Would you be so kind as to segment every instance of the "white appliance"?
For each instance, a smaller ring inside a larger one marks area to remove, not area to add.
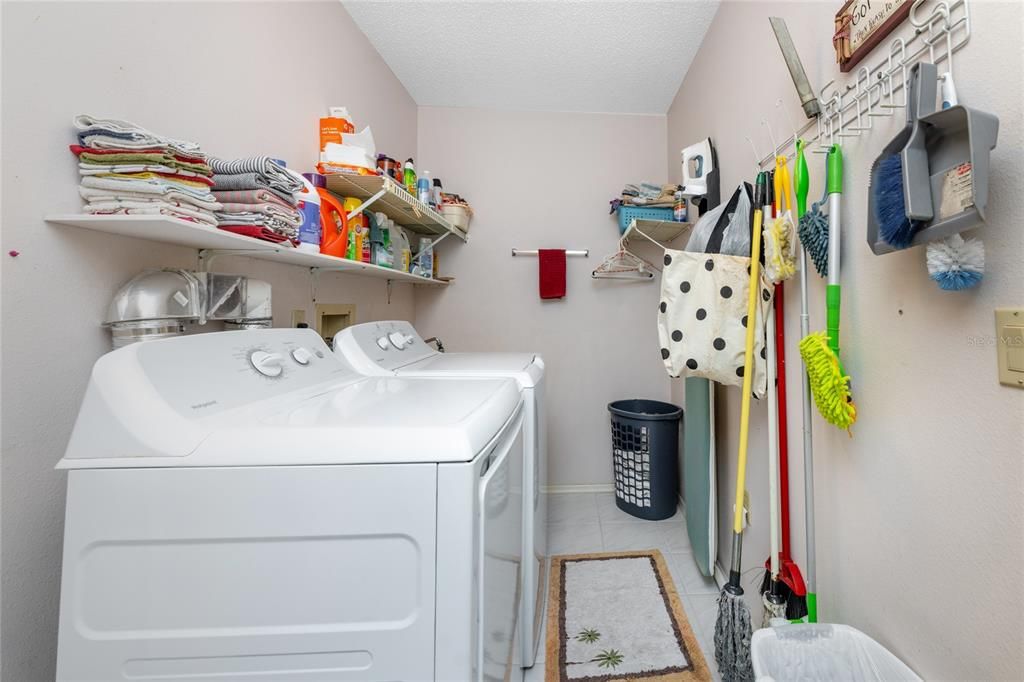
[[[522,611],[520,616],[522,652],[518,661],[524,668],[534,665],[544,616],[547,568],[547,500],[543,491],[547,483],[546,430],[544,404],[544,364],[540,356],[530,353],[440,353],[426,343],[409,322],[402,321],[382,321],[350,326],[334,337],[334,349],[359,371],[368,375],[428,378],[449,377],[508,377],[517,380],[524,396],[526,448],[523,479],[526,483],[523,526],[524,536],[523,556],[533,558],[524,562]]]
[[[416,380],[360,377],[311,330],[279,329],[201,334],[127,346],[97,360],[61,469],[69,469],[56,679],[80,682],[123,680],[522,680],[522,669],[510,663],[516,649],[522,530],[523,403],[516,383],[508,379]]]

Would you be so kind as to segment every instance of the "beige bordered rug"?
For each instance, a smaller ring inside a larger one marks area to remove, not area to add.
[[[713,679],[687,619],[663,557],[659,551],[643,551],[552,556],[545,662],[547,682],[607,682],[630,680],[685,682],[704,682]]]

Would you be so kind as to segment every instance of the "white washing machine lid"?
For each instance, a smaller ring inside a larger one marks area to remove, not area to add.
[[[206,334],[135,344],[105,355],[96,364],[68,449],[57,468],[163,467],[172,466],[249,466],[469,461],[486,448],[521,407],[520,387],[511,379],[408,379],[393,377],[361,378],[310,330],[257,330]],[[257,352],[282,356],[270,367],[281,374],[268,378],[255,370],[251,358]],[[293,359],[296,349],[309,350],[304,364]]]
[[[543,364],[539,357],[534,354],[522,353],[502,353],[483,352],[479,353],[437,353],[429,357],[420,359],[396,370],[396,375],[405,376],[430,377],[435,376],[464,377],[472,376],[481,377],[508,377],[516,379],[523,388],[534,387],[543,374]]]

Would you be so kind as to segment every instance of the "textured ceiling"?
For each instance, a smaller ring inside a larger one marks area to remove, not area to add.
[[[471,107],[517,110],[570,111],[658,114],[666,113],[716,11],[719,0],[644,0],[622,1],[591,0],[531,1],[342,0],[346,9],[419,105]]]

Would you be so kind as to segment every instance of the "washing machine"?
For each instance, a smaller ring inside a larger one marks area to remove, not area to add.
[[[517,662],[525,668],[535,663],[543,623],[548,559],[547,544],[547,504],[545,490],[547,482],[546,435],[544,401],[544,364],[540,356],[532,353],[441,353],[425,342],[408,321],[381,321],[350,326],[334,337],[334,350],[365,375],[427,378],[508,377],[516,380],[524,396],[526,451],[524,461],[524,555],[523,591],[520,638],[522,645]]]
[[[522,670],[512,662],[517,650],[522,542],[524,407],[519,386],[510,379],[411,380],[360,376],[309,329],[211,333],[133,344],[97,360],[61,468],[68,472],[56,679],[76,682],[126,680],[522,680]]]

